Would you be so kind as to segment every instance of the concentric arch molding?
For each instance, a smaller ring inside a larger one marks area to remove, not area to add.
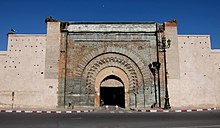
[[[90,90],[90,94],[92,92],[94,92],[95,83],[97,75],[103,70],[107,68],[112,67],[117,68],[124,72],[129,81],[129,87],[126,88],[129,89],[130,92],[137,92],[139,85],[143,85],[143,80],[141,74],[139,70],[133,62],[129,59],[124,56],[113,53],[107,53],[109,54],[104,54],[98,57],[91,61],[89,65],[88,64],[83,74],[83,78],[85,79],[86,83],[86,90]],[[116,73],[112,72],[112,76],[113,75]]]
[[[79,78],[81,78],[82,81],[86,81],[86,86],[91,87],[93,86],[93,83],[95,79],[95,74],[99,72],[102,69],[111,66],[119,68],[121,68],[128,76],[132,80],[130,86],[133,87],[136,83],[136,88],[137,86],[138,85],[145,84],[145,82],[148,78],[149,73],[146,62],[136,53],[130,49],[126,47],[107,46],[105,45],[106,46],[101,46],[95,49],[83,58],[81,62],[77,67],[75,76]]]

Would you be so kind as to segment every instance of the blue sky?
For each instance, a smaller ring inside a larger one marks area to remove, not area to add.
[[[46,17],[51,16],[59,20],[68,21],[150,21],[162,23],[169,20],[176,19],[178,20],[178,34],[205,34],[211,35],[211,42],[212,49],[220,49],[220,0],[33,0],[35,1],[27,0],[2,0],[0,3],[0,50],[7,50],[7,33],[13,28],[19,33],[23,34],[27,33],[46,33],[46,25],[44,21]]]

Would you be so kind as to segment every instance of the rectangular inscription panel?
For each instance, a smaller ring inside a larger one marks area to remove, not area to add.
[[[124,24],[126,23],[120,24],[86,24],[80,23],[82,24],[70,24],[67,29],[70,32],[155,32],[156,30],[156,24],[154,23],[146,23],[140,24],[142,23],[132,24]]]

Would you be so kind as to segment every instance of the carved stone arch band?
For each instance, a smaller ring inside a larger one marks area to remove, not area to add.
[[[132,61],[128,60],[124,60],[125,58],[120,55],[111,54],[106,54],[104,59],[103,56],[101,56],[94,60],[96,62],[91,62],[92,65],[89,64],[87,68],[90,68],[85,70],[84,75],[83,75],[86,80],[86,86],[87,90],[93,90],[93,94],[94,93],[94,89],[91,88],[95,87],[95,81],[97,77],[97,74],[104,69],[109,67],[113,67],[121,69],[126,75],[126,76],[129,80],[129,91],[138,91],[134,89],[137,89],[139,85],[143,85],[143,80],[140,74],[141,74],[140,72],[135,66]],[[100,58],[102,59],[98,60],[96,60]],[[111,73],[114,74],[114,72]],[[118,57],[115,57],[116,56]],[[91,89],[88,89],[89,88]]]
[[[112,53],[116,53],[116,54],[125,56],[132,61],[133,61],[136,66],[141,72],[140,72],[142,76],[143,80],[143,84],[148,78],[148,74],[149,72],[147,68],[145,67],[148,65],[146,61],[145,63],[143,58],[142,58],[136,53],[130,49],[126,47],[120,47],[105,45],[104,45],[95,49],[90,53],[84,57],[80,64],[78,64],[75,74],[77,78],[82,77],[83,73],[85,70],[88,64],[90,64],[91,61],[98,57],[103,55],[104,54]],[[99,63],[106,63],[104,62],[109,60],[104,60]]]
[[[85,86],[86,90],[90,91],[86,93],[93,94],[95,94],[95,106],[99,106],[99,101],[100,85],[100,81],[101,81],[106,77],[110,75],[114,75],[118,77],[122,80],[124,85],[125,99],[125,106],[129,106],[129,94],[132,93],[138,93],[138,90],[143,83],[143,77],[141,72],[137,66],[131,59],[126,56],[120,54],[114,53],[106,53],[94,58],[86,67],[83,73],[82,77],[86,83],[82,86]]]

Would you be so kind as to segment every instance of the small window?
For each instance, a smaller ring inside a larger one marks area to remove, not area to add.
[[[52,68],[52,66],[49,67]]]
[[[43,72],[40,73],[43,74]]]
[[[10,46],[13,47],[13,45]]]
[[[15,67],[16,69],[16,66]]]

